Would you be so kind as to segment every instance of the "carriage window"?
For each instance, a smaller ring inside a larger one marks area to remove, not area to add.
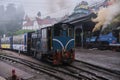
[[[10,38],[6,37],[7,38],[2,38],[1,41],[1,43],[5,44],[9,44],[10,42]]]
[[[24,35],[17,35],[19,36],[14,36],[13,39],[13,43],[16,44],[24,44]]]
[[[47,38],[47,34],[46,29],[42,29],[42,38]]]
[[[36,48],[37,38],[32,38],[32,48]]]

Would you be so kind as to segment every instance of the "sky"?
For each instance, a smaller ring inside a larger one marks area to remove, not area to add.
[[[29,16],[35,17],[38,12],[40,11],[42,16],[43,17],[47,16],[56,17],[61,17],[66,14],[70,14],[73,10],[76,4],[79,4],[79,2],[83,1],[83,0],[4,0],[0,0],[0,4],[4,4],[5,5],[9,3],[15,3],[17,5],[22,5],[24,7],[25,11],[25,13]],[[84,0],[88,2],[89,4],[93,4],[94,2],[103,1],[103,0]]]

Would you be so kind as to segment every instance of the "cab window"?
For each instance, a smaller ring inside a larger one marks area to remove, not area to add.
[[[62,29],[59,25],[58,27],[54,27],[54,36],[61,36],[62,34]]]
[[[74,29],[70,26],[66,24],[61,24],[63,25],[58,25],[54,27],[54,36],[66,36],[73,37],[74,33]]]

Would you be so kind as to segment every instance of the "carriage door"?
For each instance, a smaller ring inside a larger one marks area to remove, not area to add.
[[[10,37],[10,49],[13,49],[13,37],[14,36]]]
[[[51,28],[48,28],[47,32],[48,42],[47,41],[48,45],[48,51],[52,50],[51,49],[52,43],[51,39],[52,41],[52,37]]]
[[[32,38],[31,40],[32,34],[33,33],[28,33],[27,36],[27,51],[29,54],[30,56],[32,44]]]
[[[43,28],[42,31],[42,32],[41,45],[41,49],[43,52],[44,53],[48,52],[47,51],[47,28]]]

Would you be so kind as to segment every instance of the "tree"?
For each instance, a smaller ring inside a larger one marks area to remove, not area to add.
[[[22,28],[23,20],[25,13],[23,6],[18,6],[17,9],[17,17],[16,15],[18,23],[18,27],[21,29]]]
[[[24,8],[21,6],[17,6],[17,8],[15,4],[9,4],[6,6],[6,10],[5,11],[4,6],[0,6],[0,21],[1,19],[0,24],[0,29],[1,27],[0,31],[2,31],[1,34],[12,34],[16,31],[22,28],[23,19],[25,12],[24,13]]]
[[[6,8],[5,15],[6,22],[5,27],[6,29],[5,33],[9,32],[8,31],[12,32],[17,28],[15,26],[17,25],[16,18],[16,8],[14,4],[8,4]]]
[[[4,18],[5,14],[4,16],[5,10],[3,5],[0,5],[0,35],[1,37],[4,32],[4,25],[5,21]]]
[[[41,12],[38,12],[37,15],[39,17],[41,17]]]

